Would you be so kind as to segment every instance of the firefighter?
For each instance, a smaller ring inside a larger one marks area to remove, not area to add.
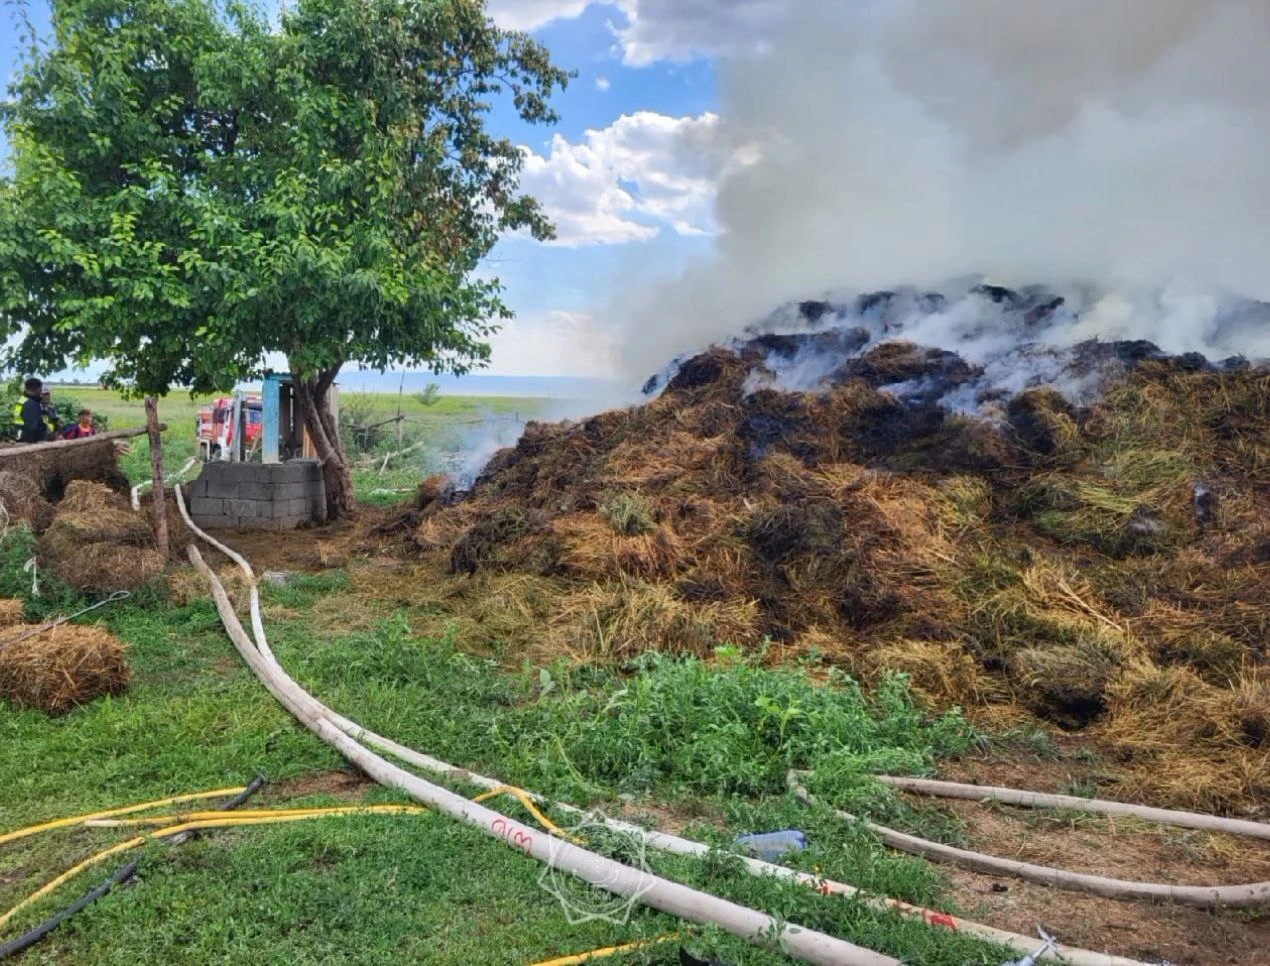
[[[68,427],[61,436],[66,439],[77,439],[90,437],[95,435],[91,410],[84,408],[79,411],[77,422]]]
[[[37,443],[50,438],[45,422],[45,413],[41,399],[43,388],[40,378],[30,377],[24,383],[24,399],[13,407],[12,429],[17,440],[24,443]]]
[[[55,407],[51,401],[51,394],[49,390],[43,389],[41,395],[41,403],[43,411],[43,419],[49,439],[56,439],[62,435],[62,423]]]

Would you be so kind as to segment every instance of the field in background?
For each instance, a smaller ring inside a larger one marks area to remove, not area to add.
[[[546,416],[560,401],[542,399],[438,395],[428,403],[411,393],[345,393],[340,398],[345,440],[355,466],[354,479],[360,497],[373,502],[390,502],[429,473],[441,471],[461,473],[468,453],[490,453],[495,447],[514,443],[525,420]],[[85,386],[52,386],[52,399],[67,422],[81,406],[87,406],[113,430],[145,425],[144,405],[140,399],[124,399],[118,392]],[[164,465],[173,472],[195,454],[195,420],[198,407],[210,403],[212,397],[192,397],[186,393],[175,393],[159,401],[160,419],[169,427],[164,435]],[[149,443],[143,436],[132,441],[131,452],[120,459],[123,470],[134,483],[149,478]],[[399,439],[395,423],[359,433],[355,428],[394,417],[400,411],[404,418]],[[385,460],[386,456],[408,448],[408,453]]]

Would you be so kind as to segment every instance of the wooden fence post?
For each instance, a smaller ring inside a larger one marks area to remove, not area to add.
[[[169,537],[166,508],[162,454],[162,439],[157,410],[157,398],[148,395],[145,399],[145,407],[149,440],[152,477],[152,492],[155,526],[155,536],[158,549],[165,561],[170,560]]]

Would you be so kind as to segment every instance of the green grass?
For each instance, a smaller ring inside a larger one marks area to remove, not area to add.
[[[518,422],[538,416],[548,401],[507,397],[439,396],[429,405],[424,405],[413,395],[346,393],[340,398],[344,417],[360,423],[376,422],[401,412],[406,417],[399,446],[395,425],[380,428],[373,447],[350,447],[355,488],[360,498],[369,503],[395,503],[426,474],[457,467],[460,454],[476,440],[494,439],[499,445],[511,445],[518,434]],[[139,399],[125,399],[116,392],[88,386],[52,386],[52,398],[65,420],[74,418],[70,410],[87,406],[113,430],[145,426],[144,403]],[[168,472],[175,471],[196,453],[195,422],[198,407],[209,404],[212,397],[192,397],[186,393],[175,393],[158,401],[160,419],[169,427],[163,435],[164,465]],[[121,469],[134,484],[150,479],[149,442],[145,436],[131,440],[131,451],[121,458]],[[423,445],[402,458],[393,461],[381,472],[385,455],[416,443]]]
[[[353,633],[330,615],[365,610],[338,571],[267,592],[266,621],[275,651],[301,684],[367,726],[454,762],[581,804],[666,803],[695,820],[688,834],[722,847],[740,832],[795,826],[807,831],[812,847],[789,858],[792,864],[916,902],[940,902],[946,884],[928,864],[888,853],[869,835],[782,793],[786,767],[816,767],[822,796],[868,814],[891,815],[894,798],[864,775],[874,766],[922,771],[939,755],[963,750],[972,736],[956,716],[930,719],[915,710],[899,680],[868,697],[846,678],[815,686],[799,670],[765,668],[725,652],[714,665],[651,656],[624,670],[525,667],[513,673],[462,650],[462,641],[421,639],[410,631],[410,611],[391,612]],[[331,819],[311,824],[214,832],[181,847],[151,847],[139,883],[99,901],[27,955],[27,962],[147,963],[224,962],[250,957],[272,963],[387,962],[519,964],[670,932],[682,925],[661,914],[638,909],[629,922],[570,925],[557,902],[538,885],[539,865],[516,851],[438,815]],[[241,664],[207,601],[175,608],[154,592],[98,614],[128,644],[136,681],[126,696],[92,703],[58,719],[0,706],[0,829],[191,790],[245,783],[257,770],[275,782],[345,767],[336,754],[295,723]],[[654,870],[778,915],[924,964],[1000,963],[1002,951],[796,886],[748,876],[719,853],[707,861],[649,855]],[[95,830],[51,833],[0,848],[0,910],[122,832]],[[708,929],[694,934],[693,952],[761,966],[787,960]],[[30,925],[107,875],[111,863],[19,917],[14,929]],[[0,557],[0,590],[21,588],[19,535]],[[616,958],[613,963],[662,963],[673,947]],[[514,800],[495,805],[528,820]],[[375,788],[367,801],[402,800]],[[265,791],[264,802],[282,805],[278,792]]]

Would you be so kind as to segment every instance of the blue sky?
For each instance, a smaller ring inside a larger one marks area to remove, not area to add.
[[[501,279],[516,317],[495,339],[492,373],[605,376],[613,371],[614,336],[605,310],[625,287],[674,274],[686,260],[708,251],[712,242],[714,192],[722,162],[712,136],[718,124],[715,56],[745,43],[774,7],[774,0],[486,0],[490,13],[502,26],[529,31],[549,46],[557,63],[579,74],[557,101],[562,123],[550,129],[525,125],[513,115],[495,115],[492,125],[528,149],[523,187],[543,201],[559,230],[558,241],[543,245],[524,238],[506,238],[490,257],[486,270]],[[0,12],[0,68],[7,78],[16,70],[19,42],[13,5],[6,3]],[[46,0],[29,0],[28,10],[40,26],[47,24]]]

